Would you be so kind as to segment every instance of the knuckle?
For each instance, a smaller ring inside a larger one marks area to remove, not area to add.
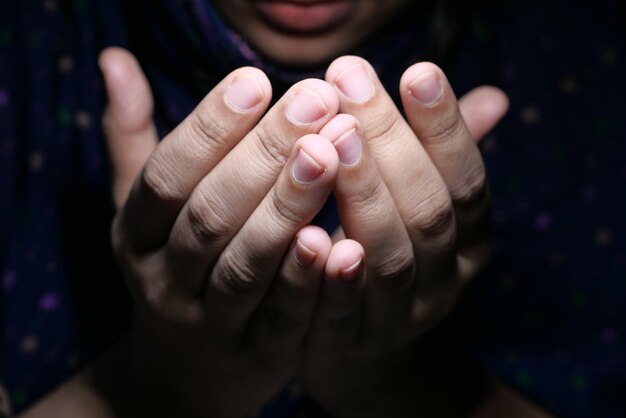
[[[486,200],[488,193],[488,185],[485,171],[481,169],[474,174],[468,176],[471,180],[461,188],[451,192],[454,204],[454,205],[460,209],[467,210],[481,206]]]
[[[168,325],[176,328],[176,332],[182,332],[182,327],[197,326],[202,322],[203,318],[202,308],[201,304],[194,300],[182,299],[177,295],[174,294],[164,280],[157,284],[151,282],[149,286],[144,286],[143,295],[143,302],[144,308],[152,321],[158,322],[161,325]]]
[[[454,112],[452,115],[448,113],[443,117],[434,121],[431,125],[425,139],[434,143],[439,143],[451,138],[457,137],[463,129],[464,125],[458,112]]]
[[[367,135],[369,138],[369,142],[377,142],[385,139],[390,140],[399,137],[395,134],[400,131],[401,124],[405,122],[404,121],[399,113],[393,109],[386,109],[375,116],[369,125]]]
[[[304,215],[303,211],[295,201],[290,200],[284,196],[279,195],[279,192],[273,191],[269,196],[269,201],[270,207],[273,212],[274,221],[285,229],[290,231],[303,223]]]
[[[349,196],[346,200],[347,204],[356,211],[361,213],[370,214],[372,218],[376,218],[380,216],[380,211],[383,207],[386,198],[391,198],[387,194],[385,183],[381,181],[378,181],[374,183],[368,183],[365,190],[357,194]]]
[[[111,224],[109,232],[110,242],[112,252],[119,266],[124,270],[140,261],[142,256],[155,249],[148,245],[141,239],[133,228],[132,216],[128,215],[126,208],[122,208],[115,216]]]
[[[166,306],[168,305],[168,298],[167,291],[162,281],[156,281],[149,286],[143,286],[143,301],[149,313],[156,318],[168,318]]]
[[[386,282],[391,282],[398,283],[405,286],[411,283],[415,273],[416,266],[412,251],[402,251],[398,250],[379,261],[375,268],[377,279]]]
[[[423,297],[416,297],[413,301],[411,309],[412,311],[412,328],[411,332],[413,338],[423,334],[434,327],[444,319],[446,315],[443,311],[442,307],[443,307],[440,296],[434,296],[426,299]]]
[[[148,160],[140,176],[141,188],[148,191],[151,195],[162,201],[169,202],[180,202],[184,197],[181,191],[181,188],[177,186],[177,182],[174,175],[167,170],[166,165],[157,158],[152,157]]]
[[[232,251],[225,250],[222,256],[221,261],[217,267],[216,282],[217,289],[223,294],[229,297],[239,297],[254,294],[259,291],[260,285],[255,269],[245,262],[235,257]]]
[[[210,106],[201,104],[195,111],[191,113],[190,122],[191,129],[196,134],[207,141],[197,141],[196,146],[201,147],[204,151],[209,150],[213,147],[223,147],[228,143],[229,131],[223,122],[226,118],[220,118]]]
[[[426,239],[437,238],[450,233],[454,225],[454,211],[448,191],[445,187],[439,189],[423,200],[413,211],[411,217],[407,222],[410,230],[416,232]]]
[[[288,151],[291,147],[285,143],[285,139],[271,130],[266,128],[263,124],[260,124],[252,131],[256,138],[254,142],[257,146],[265,162],[272,168],[280,168],[284,166],[288,159]]]
[[[222,240],[226,237],[230,237],[233,232],[233,228],[225,213],[220,212],[219,208],[224,207],[215,203],[215,195],[208,196],[206,192],[197,191],[189,201],[187,213],[187,218],[192,232],[198,242],[203,243],[213,242]]]

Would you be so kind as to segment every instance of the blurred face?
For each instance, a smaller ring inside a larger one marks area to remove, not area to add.
[[[272,59],[282,63],[305,66],[323,62],[349,50],[389,20],[400,8],[411,0],[212,0],[215,4],[237,30],[250,42]]]

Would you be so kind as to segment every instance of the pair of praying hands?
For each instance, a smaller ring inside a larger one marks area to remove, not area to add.
[[[441,69],[427,62],[412,65],[399,82],[405,118],[386,92],[371,66],[362,58],[345,56],[330,64],[324,80],[311,79],[298,82],[268,110],[273,90],[267,77],[257,68],[239,68],[220,82],[179,126],[159,142],[152,120],[153,102],[150,88],[136,60],[123,49],[107,49],[100,58],[110,102],[104,121],[114,172],[114,196],[118,211],[112,227],[113,246],[135,300],[135,320],[130,338],[132,349],[132,374],[142,389],[161,398],[160,407],[178,416],[243,417],[254,412],[295,379],[308,394],[337,417],[376,416],[377,397],[404,371],[406,354],[418,337],[448,314],[464,286],[489,259],[488,195],[484,165],[476,142],[491,130],[508,109],[506,95],[492,87],[479,87],[458,101]],[[332,236],[310,223],[332,192],[336,198],[342,227]],[[389,416],[411,415],[400,405]]]

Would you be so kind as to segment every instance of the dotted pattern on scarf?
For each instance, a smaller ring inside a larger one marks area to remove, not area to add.
[[[494,261],[459,310],[461,329],[456,336],[460,349],[471,353],[490,371],[561,417],[626,417],[626,308],[626,192],[626,147],[623,134],[626,57],[624,18],[614,0],[583,7],[567,1],[533,5],[511,2],[475,26],[449,76],[459,94],[480,83],[498,84],[511,95],[511,112],[503,124],[482,143],[493,197]],[[0,16],[0,224],[1,324],[0,409],[21,411],[90,361],[123,333],[128,321],[130,304],[108,249],[108,226],[112,215],[106,154],[99,123],[105,99],[97,66],[97,53],[106,45],[129,43],[121,14],[111,2],[28,0],[5,5]],[[146,57],[145,65],[158,101],[160,131],[168,131],[190,111],[198,97],[230,69],[249,63],[262,67],[277,81],[287,84],[305,76],[276,69],[233,33],[205,1],[186,1],[186,14],[177,9],[178,1],[162,1],[183,28],[191,16],[200,22],[198,32],[190,34],[193,47],[208,48],[210,65],[192,60],[194,50],[173,50],[165,33],[157,44],[176,56],[177,68],[165,68]],[[288,388],[265,412],[266,417],[295,416],[302,407],[300,390]],[[400,32],[393,43],[386,41],[363,51],[365,56],[407,54],[419,33]],[[376,65],[391,88],[403,68],[390,68],[382,58]],[[178,84],[180,74],[194,74],[194,90]],[[324,216],[329,226],[336,218],[328,207]]]

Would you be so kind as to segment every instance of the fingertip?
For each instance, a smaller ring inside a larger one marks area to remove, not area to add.
[[[331,239],[325,230],[319,227],[311,225],[303,228],[297,235],[293,253],[296,263],[302,267],[308,267],[316,264],[319,268],[324,266],[332,245]]]
[[[347,69],[355,65],[361,65],[365,68],[371,68],[371,66],[367,60],[359,56],[353,55],[345,55],[335,59],[329,66],[326,71],[325,75],[325,79],[328,83],[333,84],[339,79],[342,73]]]
[[[329,67],[326,74],[326,80],[339,92],[342,97],[350,103],[357,105],[365,105],[371,102],[376,95],[377,90],[376,85],[380,85],[375,70],[368,61],[360,57],[354,56],[344,56],[335,60]]]
[[[505,116],[509,109],[510,105],[510,101],[508,95],[502,90],[494,86],[482,86],[478,88],[479,94],[484,94],[487,98],[484,111],[490,114],[493,118],[498,120]]]
[[[436,64],[432,62],[427,61],[423,61],[414,64],[407,68],[403,74],[400,80],[400,87],[408,87],[414,79],[426,73],[433,72],[437,73],[445,77],[443,70]],[[406,88],[402,89],[406,91]]]
[[[303,80],[295,84],[287,94],[294,97],[304,92],[306,95],[318,100],[320,106],[325,109],[326,116],[321,118],[318,120],[328,119],[336,115],[339,110],[339,99],[336,92],[330,84],[323,80],[311,78]]]
[[[264,109],[272,99],[272,88],[271,83],[266,75],[262,70],[252,67],[242,67],[233,71],[226,79],[225,88],[224,97],[227,103],[237,110],[243,109],[245,113],[262,104]]]
[[[352,281],[358,279],[362,274],[364,269],[365,253],[364,249],[361,244],[354,240],[346,239],[334,244],[329,255],[326,265],[326,274],[328,278],[335,279],[341,279],[347,281]]]
[[[261,86],[265,93],[271,93],[272,89],[271,83],[268,77],[265,72],[258,68],[249,66],[241,67],[238,71],[242,72],[247,75],[254,78]]]
[[[321,130],[319,135],[320,135],[328,139],[332,143],[333,143],[346,133],[355,128],[360,128],[359,121],[353,115],[347,114],[341,114],[337,115],[330,120]]]
[[[301,229],[297,236],[308,248],[313,250],[319,253],[329,252],[332,245],[331,239],[327,232],[322,228],[318,226],[313,225],[309,225]]]
[[[319,135],[312,134],[302,137],[296,144],[295,150],[302,150],[318,164],[322,168],[326,178],[334,178],[338,175],[339,159],[337,151],[332,143],[325,137],[320,135]]]
[[[447,78],[441,67],[434,63],[429,61],[423,61],[414,64],[405,70],[400,79],[400,90],[403,94],[409,92],[410,87],[415,81],[426,74],[433,73],[437,74],[442,81],[447,81]]]
[[[334,118],[324,127],[320,133],[324,137],[328,138],[335,148],[340,161],[343,165],[348,167],[355,166],[361,159],[364,146],[359,122],[354,116],[346,114],[340,114]]]
[[[420,62],[409,67],[405,72],[401,78],[400,85],[400,91],[405,107],[417,104],[424,108],[436,108],[448,96],[454,96],[454,95],[444,72],[435,64],[431,62]]]
[[[123,83],[130,78],[136,75],[139,69],[139,65],[134,55],[125,49],[118,47],[108,47],[101,52],[98,62],[101,70],[105,76],[105,80],[109,83]]]
[[[472,90],[459,100],[459,108],[464,119],[474,139],[479,141],[492,130],[495,126],[507,113],[510,105],[509,99],[505,92],[498,88],[493,86],[481,86]]]
[[[152,94],[147,80],[144,75],[139,63],[133,54],[123,48],[115,47],[109,47],[100,54],[99,63],[104,79],[109,102],[104,122],[107,130],[120,130],[126,132],[138,132],[150,126],[154,104]]]
[[[100,68],[103,72],[109,68],[110,63],[116,61],[116,56],[120,54],[120,51],[125,51],[119,47],[107,47],[100,52],[98,59],[98,64]]]

